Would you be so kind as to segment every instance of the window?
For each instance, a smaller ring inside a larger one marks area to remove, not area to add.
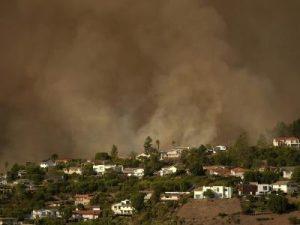
[[[267,186],[263,186],[263,190],[266,191],[268,190],[268,187]]]

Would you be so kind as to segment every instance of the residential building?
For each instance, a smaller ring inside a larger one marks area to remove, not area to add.
[[[140,191],[140,193],[144,193],[145,194],[144,198],[144,202],[148,202],[151,198],[153,194],[153,191],[149,190],[145,190],[147,191]]]
[[[277,147],[280,146],[286,146],[291,147],[300,148],[300,139],[297,137],[278,137],[273,139],[273,146]]]
[[[133,214],[135,211],[134,207],[131,205],[131,201],[126,199],[127,200],[124,200],[118,203],[112,205],[111,208],[114,214],[117,215],[133,215]]]
[[[282,173],[284,179],[292,179],[292,177],[295,167],[282,167],[280,170]]]
[[[298,191],[298,185],[296,183],[289,181],[278,181],[272,185],[273,192],[274,191],[282,191],[283,193],[290,194]]]
[[[101,214],[101,210],[100,207],[92,207],[91,209],[81,210],[77,209],[74,211],[72,216],[74,219],[87,221],[88,220],[94,220],[99,218]]]
[[[165,193],[161,195],[160,200],[163,201],[177,201],[182,197],[186,195],[188,195],[191,193],[189,192],[165,192]]]
[[[17,218],[0,218],[0,225],[17,225],[18,223]]]
[[[173,166],[169,166],[171,167],[165,167],[163,168],[158,172],[160,176],[164,176],[176,173],[177,171],[177,167]]]
[[[123,170],[123,166],[121,165],[111,165],[101,164],[99,165],[93,165],[93,169],[96,173],[101,174],[103,174],[107,172],[108,171],[113,170],[111,171],[122,172]]]
[[[243,168],[239,167],[235,168],[234,168],[230,170],[230,174],[231,176],[240,177],[242,179],[244,179],[244,174],[247,170]]]
[[[5,177],[1,176],[0,177],[0,186],[4,186],[7,185],[7,179]]]
[[[129,177],[133,176],[135,177],[142,178],[144,175],[144,169],[142,168],[124,168],[123,173],[124,174]]]
[[[161,152],[161,156],[160,159],[163,160],[170,160],[179,159],[181,156],[183,151],[187,151],[191,149],[190,147],[173,147],[172,149],[166,152]]]
[[[147,159],[151,158],[150,157],[150,154],[142,153],[138,155],[137,154],[136,159],[141,161]]]
[[[272,190],[272,185],[270,184],[259,184],[256,182],[250,182],[251,185],[255,185],[257,186],[257,190],[256,195],[262,195],[269,194]]]
[[[206,172],[209,175],[224,176],[226,177],[230,175],[231,173],[229,169],[230,168],[228,168],[224,166],[204,166],[203,168]]]
[[[83,172],[81,167],[71,167],[69,168],[64,168],[63,172],[66,174],[70,175],[75,174],[82,175]]]
[[[18,178],[23,178],[27,173],[27,171],[25,170],[19,170],[18,172],[18,176],[17,174]]]
[[[36,210],[33,210],[31,214],[31,219],[35,219],[52,218],[57,218],[61,217],[60,212],[55,209],[40,209]]]
[[[74,198],[75,202],[75,205],[79,205],[80,204],[85,205],[89,205],[91,200],[93,197],[93,195],[89,194],[76,194]]]
[[[215,153],[225,151],[227,150],[227,147],[222,145],[217,145],[219,146],[215,146],[213,149],[213,153]]]
[[[72,162],[72,159],[66,158],[62,159],[57,159],[55,162],[58,164],[66,164],[70,162],[71,160]]]
[[[238,195],[240,196],[245,195],[255,195],[257,192],[257,185],[249,184],[240,184],[238,185],[237,186]]]
[[[55,167],[56,166],[56,162],[55,162],[51,160],[46,160],[40,163],[40,167],[46,169],[44,168]]]
[[[203,187],[194,191],[194,199],[202,199],[206,198],[205,194],[204,193],[209,190],[213,191],[215,198],[232,198],[233,192],[233,191],[232,187],[218,186],[203,186]]]

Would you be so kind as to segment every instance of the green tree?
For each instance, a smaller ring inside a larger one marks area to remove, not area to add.
[[[54,153],[55,154],[52,154],[50,158],[52,161],[56,161],[58,158],[58,154]]]
[[[191,174],[193,174],[195,176],[200,176],[204,175],[204,171],[202,165],[199,160],[193,160],[195,161],[191,161],[188,166],[188,168]]]
[[[156,143],[157,149],[159,152],[160,148],[160,142],[157,138]]]
[[[149,135],[145,140],[144,145],[144,150],[146,154],[150,154],[152,150],[152,139]]]
[[[288,199],[282,195],[270,194],[269,197],[268,204],[268,208],[274,213],[280,214],[286,212],[287,212],[289,204],[288,203]]]
[[[298,167],[295,167],[292,175],[292,179],[296,182],[300,183],[300,166],[296,166]]]
[[[294,136],[296,136],[300,137],[300,119],[298,119],[294,121],[290,126],[291,131]]]
[[[232,151],[233,155],[237,162],[239,162],[241,166],[245,167],[249,167],[251,164],[251,150],[249,146],[248,134],[245,132],[243,132],[237,139],[233,147]]]
[[[116,145],[113,145],[111,151],[110,155],[111,155],[112,160],[114,160],[118,159],[118,149]]]
[[[132,205],[137,211],[141,211],[144,207],[145,206],[144,203],[144,199],[145,195],[144,193],[136,192],[137,193],[132,193],[131,196],[131,201]]]
[[[203,193],[204,197],[211,199],[215,197],[215,193],[210,189],[207,190]]]

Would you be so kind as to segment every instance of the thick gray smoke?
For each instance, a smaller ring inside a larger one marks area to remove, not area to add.
[[[11,0],[0,2],[0,74],[1,78],[0,93],[1,163],[6,160],[21,161],[42,159],[52,152],[65,156],[91,157],[96,151],[107,151],[113,143],[118,145],[121,152],[141,151],[144,138],[149,135],[160,140],[163,146],[168,146],[173,140],[182,145],[197,145],[209,143],[227,143],[242,130],[247,130],[253,138],[279,120],[291,120],[299,115],[300,107],[297,103],[299,94],[297,88],[299,84],[299,28],[298,1],[276,2],[247,1],[247,4],[240,1],[158,0],[133,0],[103,1],[81,0],[65,1]]]

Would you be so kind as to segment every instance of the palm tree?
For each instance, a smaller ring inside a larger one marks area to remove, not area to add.
[[[160,147],[160,143],[159,139],[156,140],[157,149],[159,152]]]

